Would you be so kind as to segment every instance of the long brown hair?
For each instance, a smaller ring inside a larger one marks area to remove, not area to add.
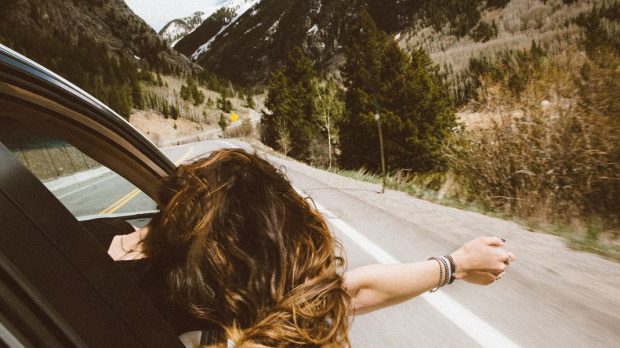
[[[150,231],[144,242],[145,254],[167,265],[167,280],[172,300],[178,306],[195,317],[230,334],[234,332],[236,347],[257,345],[274,346],[349,346],[347,313],[349,299],[342,285],[342,277],[338,272],[345,267],[340,247],[316,208],[297,194],[283,173],[258,156],[239,149],[228,149],[215,152],[205,159],[179,167],[176,173],[163,181],[160,198],[161,211],[151,222]]]

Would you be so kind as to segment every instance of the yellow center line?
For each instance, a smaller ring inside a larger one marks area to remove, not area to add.
[[[135,188],[127,194],[111,205],[107,208],[100,212],[99,214],[111,214],[115,212],[125,205],[126,204],[141,192],[138,188]]]
[[[135,188],[127,194],[99,213],[99,215],[112,214],[120,209],[138,195],[141,191],[137,188]],[[179,159],[175,163],[176,166],[180,165],[183,161],[187,159],[191,153],[194,148],[190,145],[185,154]]]

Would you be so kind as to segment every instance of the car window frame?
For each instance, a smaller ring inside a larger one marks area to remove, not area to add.
[[[126,179],[158,203],[158,184],[163,176],[172,174],[177,167],[151,142],[119,115],[85,92],[61,77],[0,44],[0,112],[19,121],[30,127],[55,136],[68,142],[87,155]]]

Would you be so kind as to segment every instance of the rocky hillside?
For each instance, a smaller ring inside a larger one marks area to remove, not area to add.
[[[445,30],[449,35],[466,36],[480,20],[482,11],[503,5],[506,1],[492,0],[488,1],[476,0],[403,0],[399,1],[365,0],[346,1],[342,0],[262,0],[244,13],[235,13],[233,20],[228,17],[210,18],[197,30],[179,42],[176,48],[203,66],[227,78],[242,84],[252,84],[264,82],[272,70],[280,65],[287,52],[293,47],[302,46],[322,68],[328,68],[338,63],[342,45],[345,41],[349,23],[363,9],[367,10],[381,29],[388,32],[395,33],[420,25]],[[210,30],[199,30],[208,26]]]
[[[172,49],[159,37],[155,31],[129,9],[123,0],[2,0],[0,8],[0,43],[30,58],[66,78],[112,108],[122,116],[128,118],[134,109],[143,109],[150,106],[143,94],[143,86],[162,84],[160,74],[175,75],[187,75],[191,72],[197,73],[204,70]]]
[[[48,45],[75,45],[80,37],[104,46],[111,56],[128,58],[164,72],[188,72],[194,68],[189,60],[168,47],[152,28],[130,10],[123,0],[3,0],[0,9],[0,42],[19,51],[33,56],[52,54],[44,51]]]
[[[301,45],[320,62],[327,62],[337,52],[345,24],[359,6],[359,1],[325,0],[300,1],[296,0],[245,1],[246,6],[232,13],[217,13],[206,21],[196,31],[180,41],[175,47],[201,65],[222,76],[241,84],[252,84],[264,82],[270,71],[280,64],[290,49]]]
[[[392,34],[407,50],[421,45],[431,53],[435,61],[441,64],[442,72],[454,81],[468,79],[460,73],[467,67],[470,58],[476,58],[483,53],[487,55],[507,50],[528,48],[535,41],[541,41],[554,52],[559,52],[580,39],[581,35],[575,20],[580,14],[614,1],[605,0],[413,0],[387,1],[380,0],[262,0],[243,12],[217,12],[193,32],[178,42],[175,48],[209,70],[241,84],[259,84],[265,82],[271,71],[280,66],[286,53],[293,47],[300,46],[316,61],[319,68],[336,67],[340,61],[342,45],[346,40],[348,24],[363,7],[368,11],[380,29]],[[457,82],[460,86],[453,86],[454,93],[464,95],[462,80]]]

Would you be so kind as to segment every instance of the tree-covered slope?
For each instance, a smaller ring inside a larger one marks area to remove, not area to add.
[[[3,0],[0,9],[0,42],[36,59],[43,61],[52,61],[52,65],[58,63],[59,58],[54,56],[55,52],[44,52],[45,47],[52,49],[50,44],[44,43],[47,38],[60,48],[64,46],[76,45],[78,37],[87,38],[104,47],[106,51],[113,56],[133,59],[154,69],[166,72],[189,72],[192,68],[191,62],[168,47],[155,31],[129,9],[123,0]]]

